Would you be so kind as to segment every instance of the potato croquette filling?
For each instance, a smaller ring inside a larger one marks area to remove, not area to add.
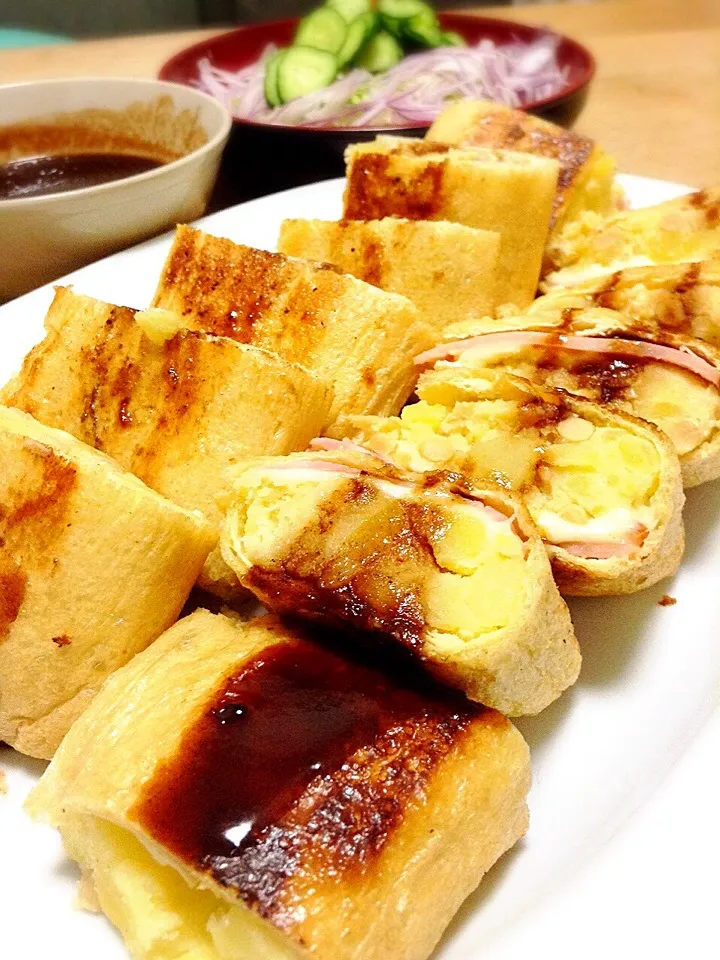
[[[376,422],[365,430],[361,440],[368,448],[394,460],[401,468],[422,471],[442,469],[457,470],[478,481],[496,481],[521,495],[544,540],[554,545],[603,544],[604,550],[586,553],[588,559],[606,559],[607,544],[622,544],[621,554],[635,552],[655,525],[652,502],[658,488],[661,466],[659,453],[651,439],[616,426],[598,425],[559,407],[555,421],[538,413],[535,422],[524,422],[515,400],[490,399],[458,402],[451,406],[423,400],[405,409],[399,418]],[[442,384],[429,392],[435,399],[443,394]]]
[[[461,355],[457,363],[468,369],[495,369],[555,388],[560,388],[599,403],[614,403],[621,409],[657,425],[670,439],[680,457],[688,456],[712,438],[720,428],[720,393],[714,384],[691,372],[672,365],[636,357],[592,355],[540,345],[515,348],[511,345],[482,347],[482,337],[478,344]]]
[[[245,583],[271,595],[290,610],[307,602],[320,604],[324,612],[362,628],[386,631],[412,649],[420,649],[428,635],[447,634],[447,644],[461,644],[500,631],[522,615],[528,600],[525,539],[513,518],[484,503],[439,491],[362,475],[351,476],[307,467],[290,470],[252,469],[238,485],[239,501],[230,515],[228,529],[232,531],[226,558],[231,565],[242,564]]]

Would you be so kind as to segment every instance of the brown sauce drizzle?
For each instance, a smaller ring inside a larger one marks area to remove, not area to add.
[[[185,862],[211,876],[281,928],[290,929],[298,919],[283,901],[295,878],[309,877],[317,889],[324,876],[357,875],[379,853],[411,804],[420,802],[433,769],[453,748],[476,717],[485,716],[488,723],[495,716],[418,676],[378,669],[357,658],[342,657],[298,630],[297,640],[271,645],[223,682],[205,710],[185,734],[175,756],[157,769],[130,815],[150,836]]]
[[[600,403],[605,404],[621,400],[625,393],[632,385],[637,376],[649,361],[638,358],[613,357],[602,362],[590,362],[574,365],[571,369],[572,375],[577,378],[579,387],[584,390],[592,392]]]
[[[564,316],[575,311],[563,310],[563,324],[555,329],[545,349],[541,347],[533,348],[533,352],[537,358],[534,364],[541,381],[549,386],[573,391],[580,390],[591,399],[604,404],[621,400],[645,366],[656,361],[650,358],[595,355],[593,359],[588,359],[588,355],[569,351],[562,353],[562,338],[571,326],[573,318]],[[638,340],[633,334],[616,331],[611,335],[617,339]],[[555,416],[555,423],[563,417]],[[549,425],[549,420],[542,425]],[[570,384],[566,378],[572,379]]]

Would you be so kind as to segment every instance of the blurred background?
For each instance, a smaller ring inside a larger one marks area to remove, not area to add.
[[[300,15],[317,6],[316,0],[105,0],[0,0],[0,28],[18,28],[61,36],[80,37],[107,36],[130,33],[251,22]],[[440,9],[446,8],[459,9],[480,4],[502,6],[511,5],[512,0],[441,0],[434,5]]]

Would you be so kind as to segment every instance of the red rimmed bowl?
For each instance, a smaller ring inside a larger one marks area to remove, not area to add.
[[[219,195],[215,200],[214,206],[221,206],[288,187],[340,175],[344,172],[342,154],[348,143],[372,139],[379,133],[423,136],[429,124],[409,123],[399,126],[374,126],[351,128],[289,126],[236,119],[223,166]],[[198,63],[206,58],[222,69],[237,70],[256,61],[269,44],[284,47],[291,45],[298,23],[296,18],[243,27],[205,40],[178,53],[164,64],[159,75],[162,79],[193,86],[198,86]],[[560,66],[567,69],[566,86],[552,97],[532,102],[525,107],[530,112],[569,127],[583,108],[595,70],[594,57],[584,46],[566,36],[560,36],[557,54]],[[470,45],[487,38],[500,45],[515,41],[528,42],[557,35],[546,29],[499,19],[441,12],[439,19],[444,29],[460,33]]]

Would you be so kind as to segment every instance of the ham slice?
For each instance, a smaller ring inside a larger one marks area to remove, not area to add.
[[[327,451],[341,451],[343,450],[372,456],[384,463],[391,466],[394,466],[393,462],[375,451],[349,440],[345,439],[339,440],[327,437],[319,437],[311,440],[309,446],[310,450]]]
[[[648,533],[647,528],[642,524],[637,524],[633,529],[620,539],[612,541],[584,542],[555,544],[572,555],[585,559],[601,560],[626,558],[632,555],[643,544]]]
[[[415,364],[421,366],[443,359],[454,359],[468,350],[481,347],[517,349],[523,347],[540,347],[551,350],[604,354],[611,356],[630,357],[670,364],[687,370],[717,387],[720,383],[720,369],[685,347],[675,348],[647,341],[595,336],[579,336],[537,331],[510,331],[482,335],[438,346],[415,357]]]
[[[309,458],[307,460],[301,459],[288,459],[287,461],[277,462],[272,465],[271,470],[273,472],[277,471],[284,472],[295,470],[299,472],[307,471],[316,472],[330,472],[343,475],[349,477],[356,477],[360,476],[361,471],[343,464],[324,460],[316,460]]]
[[[337,475],[353,478],[361,477],[363,471],[340,463],[324,460],[306,459],[291,459],[273,464],[272,471],[296,471],[304,473],[308,471],[331,472]],[[515,524],[515,514],[506,514],[476,497],[471,493],[447,493],[432,490],[424,494],[444,499],[455,498],[481,511],[490,522]],[[350,441],[336,440],[329,438],[317,438],[311,441],[310,446],[322,450],[352,450],[375,455],[371,451]],[[400,491],[400,496],[405,496],[407,491],[415,490],[415,485],[409,481],[398,479],[389,480],[380,477],[375,480],[380,488],[385,488],[389,494],[392,488]],[[382,457],[377,458],[393,466],[391,462]],[[518,529],[513,531],[523,538]]]

